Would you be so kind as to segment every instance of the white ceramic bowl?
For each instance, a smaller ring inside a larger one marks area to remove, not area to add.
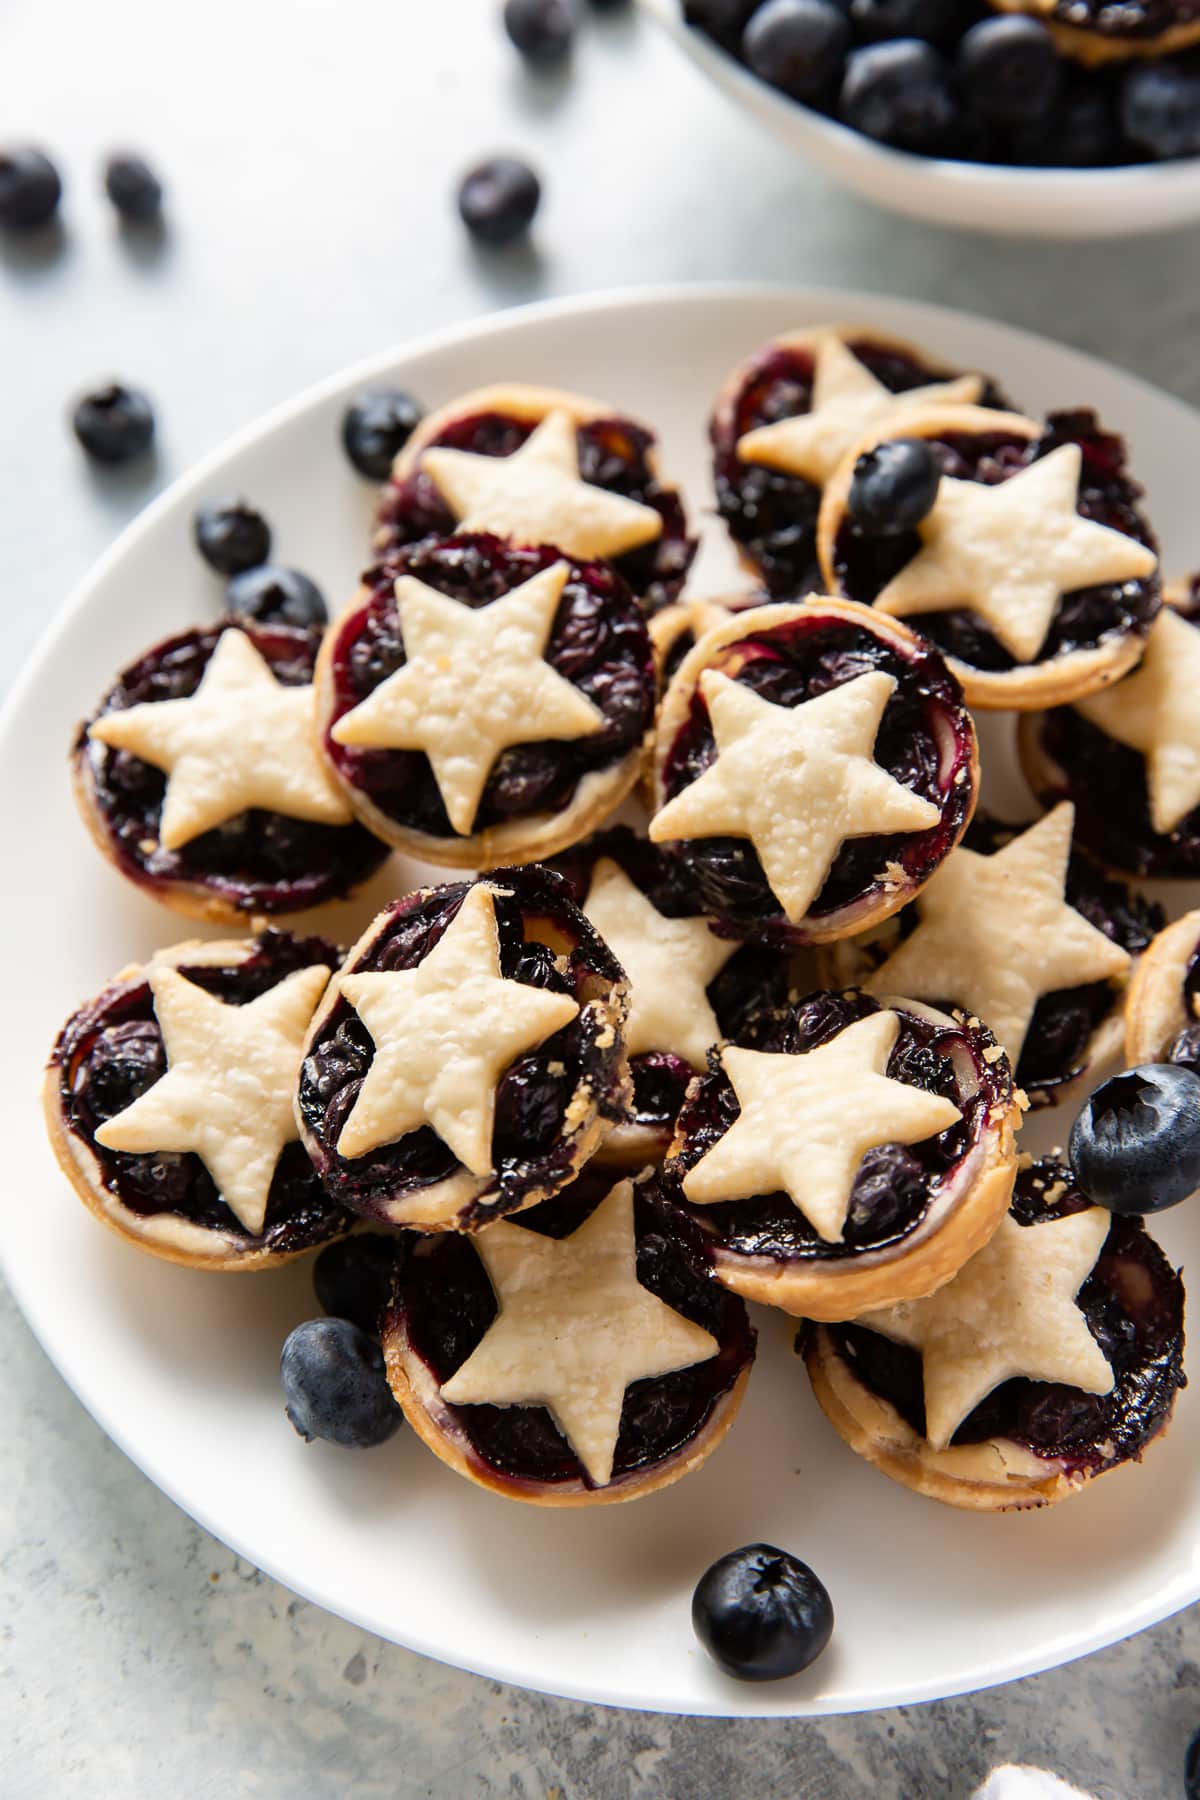
[[[640,0],[644,8],[659,21],[697,66],[757,121],[840,184],[890,210],[932,222],[979,231],[1054,238],[1122,236],[1190,223],[1200,219],[1200,158],[1119,169],[1087,170],[1013,168],[925,158],[887,148],[809,109],[769,86],[701,33],[683,24],[680,0]]]

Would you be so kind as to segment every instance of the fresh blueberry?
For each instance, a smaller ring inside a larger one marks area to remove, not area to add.
[[[148,398],[138,390],[114,383],[81,398],[73,409],[72,422],[75,434],[87,454],[96,461],[111,465],[126,463],[144,453],[151,444],[155,430],[154,414]]]
[[[879,537],[911,532],[931,511],[937,496],[941,473],[939,463],[926,441],[912,438],[898,438],[883,443],[861,455],[856,461],[846,503],[851,517],[865,532]]]
[[[1015,126],[1049,115],[1062,87],[1063,69],[1048,28],[1039,20],[1021,16],[988,18],[969,28],[959,44],[955,67],[960,89],[970,109],[992,123]]]
[[[859,42],[877,42],[910,37],[939,41],[948,35],[956,21],[956,0],[849,0],[849,15]]]
[[[1120,134],[1114,98],[1107,87],[1090,80],[1081,79],[1068,86],[1049,115],[1018,128],[1011,135],[1010,145],[1013,156],[1021,163],[1082,168],[1101,166],[1116,161],[1120,145]]]
[[[1185,1800],[1200,1800],[1200,1729],[1192,1737],[1187,1750],[1184,1768]]]
[[[832,1605],[826,1588],[808,1566],[790,1554],[765,1544],[752,1544],[723,1556],[706,1571],[693,1591],[692,1622],[700,1641],[725,1672],[742,1680],[773,1680],[796,1674],[811,1664],[827,1646],[835,1623]]]
[[[1126,137],[1141,150],[1158,159],[1171,159],[1200,154],[1200,60],[1194,57],[1139,63],[1124,76],[1120,102],[1121,120]]]
[[[1134,1214],[1162,1211],[1191,1197],[1200,1186],[1200,1077],[1184,1066],[1148,1063],[1108,1079],[1089,1097],[1071,1129],[1068,1152],[1080,1186],[1093,1202],[1115,1213]]]
[[[931,151],[942,146],[956,125],[959,109],[952,89],[949,66],[936,48],[921,39],[911,38],[873,44],[850,53],[839,103],[840,116],[847,124],[874,139],[906,150]]]
[[[115,153],[107,160],[104,171],[104,185],[108,198],[121,216],[129,222],[144,224],[158,217],[162,209],[163,191],[161,182],[144,158],[132,153]]]
[[[17,231],[32,230],[47,223],[57,211],[62,192],[61,178],[55,166],[44,153],[30,147],[16,147],[0,151],[0,228]]]
[[[506,0],[503,12],[504,26],[511,41],[520,54],[530,62],[545,66],[563,61],[569,55],[576,26],[576,12],[569,0]]]
[[[527,230],[538,208],[541,191],[538,177],[526,163],[513,157],[496,157],[484,161],[467,173],[460,186],[457,200],[460,216],[472,235],[491,246],[508,244]]]
[[[613,12],[625,9],[630,0],[589,0],[589,4],[592,10],[599,13]]]
[[[288,1420],[307,1442],[318,1438],[349,1448],[366,1448],[381,1444],[395,1433],[403,1418],[390,1389],[380,1348],[355,1324],[348,1319],[326,1318],[306,1321],[291,1331],[282,1349],[280,1369]]]
[[[359,394],[346,409],[342,422],[342,440],[345,451],[355,469],[365,476],[378,481],[385,480],[390,473],[394,458],[404,446],[422,417],[422,408],[410,394],[398,389],[378,389]]]
[[[756,0],[684,0],[684,22],[702,31],[731,52],[738,50],[743,30],[755,8]]]
[[[241,571],[230,579],[225,589],[225,604],[228,612],[261,624],[283,624],[305,628],[323,627],[328,617],[326,605],[320,590],[310,578],[295,570],[271,564],[264,564]]]
[[[271,534],[269,524],[258,511],[243,500],[232,498],[212,503],[197,510],[193,520],[194,541],[202,557],[216,573],[229,577],[264,564],[270,554]]]
[[[313,1267],[313,1281],[317,1300],[327,1314],[351,1321],[369,1336],[378,1338],[380,1317],[391,1296],[392,1283],[404,1242],[403,1238],[377,1233],[366,1233],[345,1238],[326,1246],[316,1258]]]
[[[752,16],[743,34],[742,47],[746,62],[762,79],[795,98],[805,100],[817,99],[839,79],[850,44],[850,25],[843,11],[830,0],[767,0]]]

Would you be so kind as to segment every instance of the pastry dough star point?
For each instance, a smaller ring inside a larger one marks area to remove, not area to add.
[[[1104,691],[1075,703],[1076,709],[1099,729],[1144,757],[1153,829],[1161,834],[1170,834],[1200,802],[1200,630],[1169,608],[1163,609],[1151,630],[1142,661],[1133,673]]]
[[[632,1183],[625,1181],[614,1187],[580,1228],[558,1240],[513,1224],[497,1223],[478,1234],[474,1242],[494,1288],[500,1312],[476,1348],[440,1391],[450,1404],[541,1405],[548,1408],[596,1487],[610,1482],[626,1390],[632,1382],[664,1375],[709,1359],[720,1349],[715,1337],[642,1287],[637,1277]]]
[[[823,1045],[801,1054],[765,1053],[727,1045],[721,1059],[742,1109],[727,1132],[685,1175],[682,1189],[689,1200],[700,1205],[745,1199],[783,1189],[826,1242],[841,1242],[855,1176],[866,1152],[886,1143],[914,1144],[935,1136],[960,1121],[961,1111],[947,1098],[890,1078],[884,1073],[901,1025],[895,1012],[884,1010],[852,1023]]]

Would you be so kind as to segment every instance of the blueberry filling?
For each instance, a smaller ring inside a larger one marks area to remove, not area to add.
[[[586,776],[625,759],[641,742],[653,718],[656,690],[652,650],[642,615],[623,580],[605,563],[572,564],[544,659],[602,709],[606,721],[603,730],[580,739],[517,745],[500,754],[484,788],[474,824],[475,831],[565,808]],[[514,549],[492,536],[469,536],[445,541],[426,540],[374,567],[364,578],[369,597],[336,629],[330,668],[335,702],[330,723],[359,703],[407,660],[393,586],[398,575],[407,574],[472,607],[486,606],[561,559],[552,547]],[[424,751],[359,751],[335,743],[326,732],[326,749],[345,777],[398,825],[438,837],[455,836],[431,767]]]
[[[996,486],[1065,444],[1078,444],[1084,455],[1077,508],[1080,516],[1120,531],[1153,549],[1154,539],[1136,504],[1143,490],[1125,474],[1123,441],[1102,431],[1093,412],[1080,410],[1050,414],[1041,436],[1032,442],[1008,432],[950,433],[926,440],[936,453],[944,476]],[[1158,579],[1150,579],[1079,589],[1063,597],[1035,662],[1097,646],[1113,634],[1146,636],[1161,603]],[[836,535],[833,556],[838,585],[849,597],[870,604],[921,549],[920,533],[870,534],[847,513]],[[977,670],[1002,674],[1018,665],[979,616],[965,609],[912,617],[908,622],[949,655]]]
[[[718,509],[735,541],[743,546],[758,569],[771,598],[800,598],[825,586],[817,561],[815,539],[821,489],[804,479],[739,459],[735,446],[750,430],[810,411],[815,361],[812,349],[773,346],[762,353],[752,365],[730,407],[717,412],[709,428],[714,448],[714,477]],[[858,360],[892,393],[904,392],[949,377],[943,372],[894,349],[863,339],[848,342]],[[989,383],[981,403],[994,406],[1003,404],[999,392]]]
[[[349,1215],[327,1193],[299,1142],[285,1146],[274,1174],[262,1234],[254,1239],[223,1201],[203,1161],[193,1152],[116,1152],[97,1145],[94,1134],[104,1123],[125,1110],[166,1072],[166,1055],[148,981],[142,975],[112,984],[68,1021],[53,1051],[65,1124],[97,1160],[104,1189],[129,1210],[145,1218],[168,1212],[204,1228],[285,1254],[322,1242],[349,1224]],[[180,965],[180,973],[228,1005],[247,1005],[297,970],[321,963],[335,970],[341,957],[336,947],[320,938],[298,938],[272,928],[263,933],[249,959],[224,967]]]
[[[253,808],[170,852],[158,840],[167,776],[130,752],[113,749],[88,738],[86,725],[81,728],[74,747],[95,804],[102,814],[112,853],[126,876],[152,889],[179,883],[200,884],[236,910],[255,914],[294,910],[340,897],[363,882],[386,859],[387,847],[358,825],[330,826]],[[187,632],[161,643],[124,671],[102,701],[96,716],[142,703],[189,697],[196,692],[224,626]],[[247,634],[280,682],[291,687],[311,682],[319,639],[306,631],[274,626],[248,629]]]
[[[900,1030],[887,1066],[887,1076],[949,1099],[962,1112],[962,1121],[929,1141],[911,1147],[886,1143],[865,1154],[854,1183],[842,1243],[826,1243],[786,1192],[691,1208],[682,1203],[703,1233],[722,1253],[779,1260],[833,1261],[898,1244],[916,1228],[985,1129],[991,1111],[1007,1102],[1012,1086],[1004,1060],[986,1061],[991,1035],[963,1024],[939,1025],[915,1012],[899,1012]],[[740,1040],[746,1047],[777,1054],[802,1054],[825,1044],[852,1023],[880,1010],[879,1002],[861,993],[818,992],[749,1026]],[[741,1112],[732,1086],[714,1052],[709,1071],[683,1105],[677,1128],[678,1153],[666,1165],[670,1181],[680,1180],[725,1135]]]
[[[897,866],[907,881],[924,882],[957,839],[974,798],[970,770],[973,740],[957,682],[937,653],[919,642],[905,650],[866,629],[814,609],[812,615],[777,626],[767,625],[719,653],[713,664],[772,703],[792,708],[874,669],[893,675],[897,685],[884,713],[873,752],[875,761],[910,790],[940,807],[940,822],[926,831],[873,835],[848,840],[838,852],[808,917],[819,921],[866,897],[877,888],[888,864]],[[738,930],[787,941],[790,930],[749,840],[714,837],[673,843],[670,851],[681,863],[706,909]],[[687,718],[668,752],[663,777],[667,800],[697,778],[715,760],[716,749],[707,707],[697,687]]]
[[[1167,1419],[1177,1390],[1183,1386],[1183,1290],[1178,1276],[1135,1216],[1114,1218],[1099,1260],[1080,1290],[1077,1302],[1114,1373],[1114,1387],[1107,1395],[1094,1395],[1066,1385],[1018,1377],[1001,1384],[970,1413],[952,1437],[952,1445],[968,1445],[999,1437],[1014,1441],[1038,1456],[1063,1461],[1068,1473],[1091,1473],[1139,1455]],[[926,1433],[921,1355],[859,1325],[829,1327],[838,1353],[865,1387],[891,1404],[919,1436]],[[1088,1204],[1065,1167],[1045,1160],[1019,1173],[1012,1215],[1028,1230],[1083,1209]]]
[[[642,1186],[634,1195],[638,1279],[650,1292],[713,1334],[720,1346],[717,1356],[674,1373],[633,1383],[627,1390],[613,1465],[613,1482],[652,1468],[693,1441],[753,1356],[755,1336],[742,1303],[712,1280],[700,1235],[692,1224],[653,1188]],[[385,1339],[403,1322],[411,1348],[438,1384],[446,1383],[478,1345],[496,1315],[496,1302],[486,1271],[468,1237],[445,1232],[419,1240],[399,1279],[396,1301],[384,1322]],[[544,1484],[591,1483],[546,1407],[477,1405],[454,1407],[451,1414],[479,1461],[512,1480]],[[521,1214],[512,1224],[559,1239],[582,1224],[612,1187],[612,1176],[589,1168],[561,1195]]]
[[[458,1222],[469,1228],[519,1207],[531,1191],[565,1183],[573,1169],[574,1143],[567,1120],[568,1108],[580,1087],[592,1092],[604,1112],[615,1107],[621,1051],[589,1004],[621,977],[619,965],[567,896],[564,882],[549,870],[535,867],[497,872],[494,898],[502,977],[575,997],[582,1010],[575,1020],[509,1066],[496,1089],[493,1141],[494,1175],[486,1194],[465,1206]],[[339,996],[328,1013],[300,1071],[299,1108],[311,1137],[310,1150],[332,1195],[359,1214],[386,1216],[389,1202],[441,1182],[461,1171],[462,1165],[431,1127],[425,1126],[354,1160],[341,1158],[335,1146],[375,1053],[372,1039],[351,1006]],[[396,903],[366,953],[355,960],[355,972],[414,969],[437,944],[457,912],[471,884],[458,883],[413,894]]]
[[[652,471],[653,434],[628,420],[609,417],[577,426],[577,446],[581,479],[655,509],[664,523],[661,536],[614,559],[612,563],[651,615],[677,598],[696,551],[696,540],[689,536],[682,503],[675,489],[661,485]],[[379,513],[376,546],[384,556],[429,536],[452,536],[458,523],[431,478],[418,467],[401,480],[393,479],[385,489]],[[507,456],[522,447],[538,422],[499,413],[484,413],[451,421],[426,447],[448,447],[480,455]]]

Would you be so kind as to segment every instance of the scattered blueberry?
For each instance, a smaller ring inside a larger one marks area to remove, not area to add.
[[[768,0],[753,13],[741,41],[746,62],[762,79],[799,100],[819,97],[839,79],[851,41],[850,22],[833,0]]]
[[[105,192],[119,214],[129,222],[143,224],[157,218],[161,212],[163,196],[162,184],[147,162],[141,156],[131,153],[115,153],[107,160],[104,171]]]
[[[1124,133],[1136,145],[1156,158],[1167,159],[1200,154],[1200,58],[1177,59],[1135,65],[1124,77],[1120,105]]]
[[[390,475],[393,460],[407,442],[422,416],[422,409],[411,395],[399,389],[380,389],[361,393],[347,408],[342,420],[342,442],[351,463],[363,475],[377,481],[385,480]]]
[[[381,1350],[357,1325],[346,1319],[326,1318],[306,1321],[291,1331],[282,1349],[280,1369],[288,1420],[307,1442],[317,1438],[349,1448],[367,1448],[383,1443],[395,1433],[403,1418],[389,1387]]]
[[[957,122],[958,108],[951,84],[949,64],[937,49],[923,40],[911,38],[877,43],[852,52],[848,60],[838,108],[843,121],[871,138],[903,149],[935,151],[943,144]]]
[[[1021,16],[988,18],[971,27],[962,38],[957,53],[956,72],[960,88],[969,107],[981,117],[996,124],[1017,125],[1045,117],[1052,110],[1062,86],[1063,68],[1047,26],[1038,20]]]
[[[230,613],[263,624],[277,623],[306,628],[323,627],[328,617],[326,605],[320,590],[310,578],[295,570],[271,564],[263,564],[242,571],[230,578],[225,591],[225,606]]]
[[[861,455],[856,461],[847,498],[849,516],[867,533],[878,536],[896,535],[913,530],[930,512],[936,500],[941,474],[940,466],[928,444],[916,438],[898,438],[881,444]]]
[[[81,398],[74,408],[72,422],[75,434],[87,454],[98,462],[115,465],[130,461],[145,452],[153,440],[155,429],[153,410],[147,397],[138,390],[114,383]]]
[[[849,13],[857,39],[862,42],[875,42],[904,37],[923,38],[930,41],[939,41],[948,35],[956,22],[957,0],[850,0]]]
[[[201,555],[214,571],[225,576],[231,576],[264,564],[270,553],[272,531],[262,515],[245,501],[236,498],[221,500],[198,509],[193,520],[194,541]]]
[[[17,231],[32,230],[45,224],[55,215],[62,193],[62,183],[57,169],[45,154],[31,147],[16,147],[0,151],[0,228]]]
[[[1185,1800],[1200,1800],[1200,1731],[1196,1731],[1189,1744],[1185,1759],[1184,1771],[1185,1791]]]
[[[833,1631],[834,1615],[829,1593],[810,1568],[792,1555],[766,1544],[754,1544],[730,1553],[716,1561],[701,1578],[692,1597],[692,1622],[698,1638],[724,1671],[738,1679],[761,1681],[788,1677],[808,1667],[824,1650]]]
[[[1115,1213],[1136,1214],[1160,1211],[1190,1198],[1200,1187],[1200,1075],[1175,1064],[1147,1064],[1112,1077],[1095,1090],[1082,1109],[1070,1131],[1069,1156],[1081,1187],[1093,1202]]]
[[[538,177],[526,163],[513,157],[495,157],[480,163],[465,176],[458,192],[458,206],[463,222],[475,237],[488,244],[497,246],[509,243],[527,230],[538,208],[541,191]]]
[[[576,26],[576,14],[571,0],[506,0],[503,17],[506,32],[517,51],[530,62],[545,66],[563,61],[569,55]]]
[[[317,1300],[327,1314],[351,1321],[369,1336],[378,1338],[380,1317],[391,1296],[392,1283],[404,1240],[400,1237],[378,1233],[365,1233],[344,1238],[326,1246],[316,1258],[313,1267],[313,1281]]]

